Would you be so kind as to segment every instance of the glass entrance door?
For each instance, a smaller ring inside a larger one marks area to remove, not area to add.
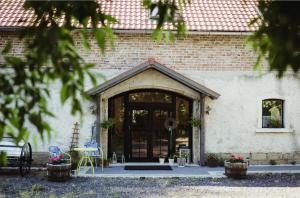
[[[169,149],[170,136],[168,131],[165,126],[165,122],[168,118],[172,116],[172,111],[167,109],[161,109],[139,108],[132,108],[130,115],[130,122],[129,129],[131,138],[129,139],[130,155],[129,154],[130,161],[157,161],[158,157],[162,155],[166,157],[169,155],[170,147]]]
[[[152,158],[153,160],[158,159],[160,155],[167,157],[169,156],[170,136],[169,132],[166,127],[166,122],[168,118],[172,116],[172,112],[168,110],[158,109],[152,112],[152,139],[152,149],[151,147],[152,153]]]
[[[150,121],[149,110],[145,109],[132,109],[131,112],[129,129],[131,138],[130,141],[130,148],[131,152],[130,156],[131,160],[138,161],[142,161],[147,160],[149,152],[148,153],[149,141],[149,137],[148,137],[151,131],[150,129],[149,131]]]

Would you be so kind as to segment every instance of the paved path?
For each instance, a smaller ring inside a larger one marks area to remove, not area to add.
[[[79,175],[82,176],[108,177],[201,177],[224,177],[224,167],[211,168],[205,167],[195,166],[181,167],[173,166],[172,169],[174,170],[154,170],[156,171],[150,170],[143,171],[133,170],[124,170],[124,166],[115,166],[104,169],[103,173],[100,168],[95,168],[95,173],[96,174],[92,175],[90,169],[87,169],[87,171],[81,171]],[[277,165],[273,166],[269,165],[253,165],[248,167],[248,174],[261,173],[300,173],[300,165]]]

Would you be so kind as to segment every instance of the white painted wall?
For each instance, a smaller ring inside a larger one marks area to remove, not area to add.
[[[208,100],[206,105],[209,105],[212,109],[206,117],[206,152],[227,153],[274,152],[287,152],[300,151],[300,79],[296,79],[291,76],[288,76],[280,80],[276,78],[274,74],[269,73],[259,75],[252,72],[228,72],[224,71],[220,72],[208,72],[184,71],[184,74],[218,92],[221,96],[216,100]],[[286,129],[282,130],[272,129],[264,133],[256,132],[261,126],[261,99],[276,98],[285,100],[284,105],[285,124]]]
[[[269,152],[285,152],[300,151],[300,80],[289,76],[279,80],[271,73],[259,75],[252,72],[230,71],[204,71],[180,70],[179,72],[221,94],[218,100],[207,99],[207,103],[212,109],[206,117],[206,152],[232,153]],[[52,98],[48,100],[50,108],[56,114],[57,118],[49,121],[54,130],[54,134],[50,144],[70,146],[73,123],[80,120],[79,116],[71,117],[68,104],[61,108],[59,97],[59,85],[55,84],[52,88]],[[288,131],[294,132],[276,132],[274,129],[273,133],[262,133],[256,132],[260,124],[261,109],[260,101],[266,98],[279,98],[285,100],[285,123]],[[96,117],[90,114],[89,109],[90,102],[84,102],[84,114],[80,130],[80,143],[81,145],[90,138],[91,132],[91,127]],[[102,73],[106,75],[108,79],[123,72],[119,70],[101,70]],[[48,144],[39,142],[34,151],[46,151]],[[91,88],[90,82],[86,88]]]

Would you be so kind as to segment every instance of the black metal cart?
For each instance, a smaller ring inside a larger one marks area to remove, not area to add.
[[[21,176],[25,176],[26,175],[30,172],[32,161],[32,149],[30,143],[26,142],[20,142],[18,146],[15,144],[12,138],[4,137],[0,142],[0,152],[5,152],[7,157],[7,166],[10,167],[19,167],[19,169]]]

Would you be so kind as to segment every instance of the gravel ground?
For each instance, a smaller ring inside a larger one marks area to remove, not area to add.
[[[16,175],[0,175],[0,197],[79,197],[151,197],[179,197],[183,198],[188,197],[263,197],[300,197],[300,174],[294,174],[252,175],[243,180],[235,180],[224,178],[139,178],[135,179],[131,178],[88,178],[84,177],[74,178],[67,182],[61,183],[47,181],[42,173],[33,173],[30,177],[22,178]]]

